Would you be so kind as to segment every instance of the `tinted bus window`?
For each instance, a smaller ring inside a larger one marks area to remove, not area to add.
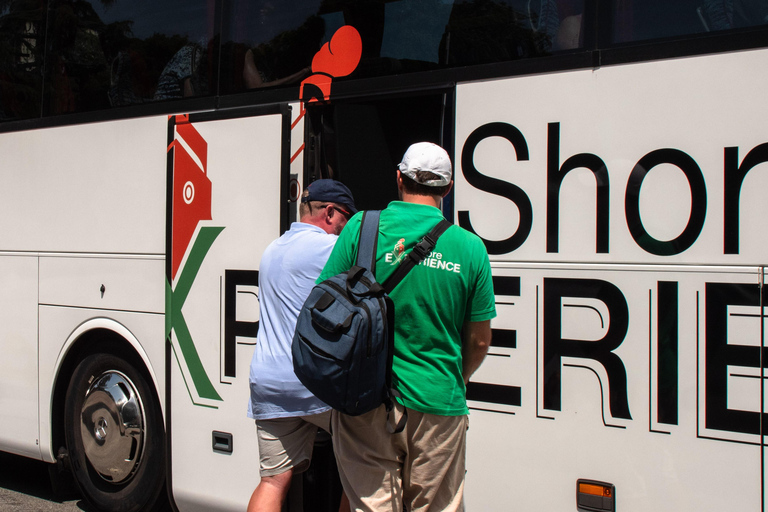
[[[455,66],[498,62],[545,55],[554,52],[580,48],[583,44],[583,0],[528,0],[494,1],[474,0],[468,1],[458,0],[454,4],[442,44],[446,63],[451,66]]]
[[[233,0],[225,4],[226,11],[224,25],[223,42],[221,51],[222,77],[221,92],[226,93],[259,88],[297,84],[308,75],[312,59],[323,43],[328,41],[333,32],[326,38],[326,34],[333,27],[326,27],[326,22],[318,14],[322,2],[318,0],[299,0],[290,2],[255,0]]]
[[[14,1],[1,3],[0,12],[0,120],[25,119],[39,116],[42,93],[42,73],[44,49],[43,37],[44,33],[44,9],[42,0],[12,0]]]
[[[45,108],[46,114],[56,114],[87,111],[183,97],[210,94],[213,47],[213,0],[49,0],[48,7]]]
[[[756,26],[768,23],[768,2],[761,0],[614,0],[613,8],[614,20],[613,42],[618,43],[662,38]]]
[[[582,22],[583,0],[304,0],[289,3],[266,0],[234,0],[226,6],[222,54],[222,92],[296,84],[309,74],[313,55],[342,25],[352,25],[360,34],[363,48],[361,62],[350,78],[370,77],[449,67],[498,62],[545,55],[551,52],[579,48],[582,44]]]

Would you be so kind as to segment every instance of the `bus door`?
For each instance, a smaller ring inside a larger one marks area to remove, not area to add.
[[[453,92],[447,89],[405,96],[368,98],[335,101],[327,105],[308,104],[306,122],[305,179],[311,181],[321,178],[333,178],[344,182],[353,193],[358,209],[384,209],[390,201],[397,199],[396,170],[403,154],[412,143],[426,141],[438,143],[451,153],[453,134]],[[446,215],[450,215],[450,208],[445,206]]]
[[[258,329],[258,273],[260,258],[267,245],[287,229],[290,209],[290,139],[291,109],[286,105],[231,114],[211,113],[171,116],[168,123],[167,292],[166,348],[167,384],[168,478],[174,500],[179,510],[243,510],[259,480],[255,423],[247,417],[249,367]]]
[[[332,178],[344,182],[352,192],[358,209],[384,209],[390,201],[397,199],[396,168],[409,144],[420,141],[431,141],[443,145],[450,150],[451,132],[444,132],[444,126],[454,126],[445,118],[452,115],[452,91],[444,90],[403,97],[358,98],[327,103],[310,103],[303,108],[295,105],[294,112],[301,112],[291,125],[294,140],[302,136],[305,143],[291,152],[291,194],[300,195],[301,186],[323,178]],[[329,436],[320,431],[316,441],[311,465],[305,474],[294,476],[284,509],[288,512],[327,512],[337,509],[341,490]],[[290,214],[295,220],[296,208],[291,208]]]

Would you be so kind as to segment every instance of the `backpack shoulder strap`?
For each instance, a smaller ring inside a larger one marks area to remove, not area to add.
[[[414,248],[407,256],[391,276],[382,285],[388,294],[398,285],[411,269],[421,262],[434,248],[439,238],[452,224],[443,218]]]
[[[378,232],[380,211],[376,210],[364,211],[362,216],[356,265],[367,269],[375,275],[375,262],[378,237]]]

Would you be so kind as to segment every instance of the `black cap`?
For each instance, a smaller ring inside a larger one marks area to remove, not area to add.
[[[320,179],[309,184],[306,189],[306,192],[301,201],[303,203],[311,201],[331,202],[345,206],[349,210],[350,214],[354,214],[358,211],[355,206],[353,197],[349,189],[342,183],[332,179]]]

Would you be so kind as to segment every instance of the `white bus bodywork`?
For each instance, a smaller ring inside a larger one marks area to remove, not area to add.
[[[456,88],[454,219],[487,240],[497,289],[496,341],[471,388],[466,501],[468,510],[575,510],[578,478],[615,484],[616,509],[623,512],[761,510],[765,502],[764,449],[762,437],[764,316],[762,312],[767,239],[762,226],[768,207],[762,196],[768,182],[763,163],[768,76],[761,69],[768,53],[762,50],[459,84]],[[228,328],[254,326],[258,320],[256,276],[262,251],[279,233],[286,172],[302,176],[303,123],[296,103],[288,114],[228,115],[217,113],[191,124],[207,147],[186,141],[166,116],[10,133],[0,138],[3,159],[0,192],[0,329],[4,356],[0,361],[0,445],[3,450],[51,462],[56,461],[56,391],[67,356],[84,332],[94,328],[113,331],[132,347],[147,369],[169,426],[171,492],[180,511],[242,510],[259,478],[255,428],[245,415],[253,335],[235,335],[234,351],[227,353]],[[210,216],[196,224],[175,275],[168,279],[169,258],[168,173],[181,146],[212,184]],[[172,303],[196,239],[217,230],[179,307],[200,366],[180,337]],[[747,177],[726,183],[741,167]],[[726,240],[737,226],[737,248]],[[725,189],[740,183],[736,194]]]

